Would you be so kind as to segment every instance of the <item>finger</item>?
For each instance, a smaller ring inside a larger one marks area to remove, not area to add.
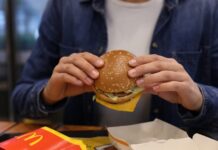
[[[143,77],[137,80],[136,82],[138,86],[143,87],[147,85],[158,83],[160,83],[172,81],[177,81],[181,82],[187,80],[188,78],[186,74],[185,73],[170,71],[163,71],[156,73],[147,75],[146,77]]]
[[[180,99],[179,93],[184,92],[187,87],[184,82],[173,81],[165,83],[164,83],[154,86],[153,89],[157,94],[155,94],[169,102],[174,103],[182,104],[181,97]]]
[[[80,54],[84,57],[82,58],[84,58],[91,64],[96,67],[102,67],[104,65],[104,61],[99,57],[90,53],[86,52]]]
[[[67,57],[62,57],[59,62],[61,64],[65,64],[70,63],[75,65],[82,70],[88,74],[91,78],[96,79],[98,76],[99,75],[97,69],[96,71],[95,67],[99,67],[103,66],[104,62],[103,61],[101,58],[94,55],[90,53],[86,52],[82,53],[74,53]]]
[[[67,73],[58,73],[57,76],[59,78],[65,82],[66,83],[67,83],[78,86],[83,86],[83,82],[78,79],[77,78],[72,76]]]
[[[128,72],[129,76],[134,78],[137,77],[141,77],[148,73],[154,73],[167,70],[170,71],[182,71],[184,70],[182,66],[178,63],[177,63],[170,61],[153,61],[155,62],[151,62],[146,64],[140,65],[136,67],[133,69],[132,69]]]
[[[153,90],[156,92],[178,92],[176,93],[184,92],[187,87],[185,83],[186,82],[172,81],[170,82],[162,83],[157,85],[153,87]]]
[[[101,58],[97,56],[87,52],[82,52],[84,53],[74,53],[69,56],[65,56],[61,58],[59,62],[62,63],[73,63],[75,61],[75,57],[76,59],[82,57],[92,64],[93,66],[98,67],[102,67],[104,63],[102,59]]]
[[[144,64],[149,63],[155,61],[166,61],[169,59],[167,58],[159,55],[153,54],[151,55],[147,55],[136,57],[133,59],[129,61],[129,65],[133,67]]]
[[[93,79],[96,79],[99,75],[99,73],[96,68],[85,59],[81,57],[77,59],[75,57],[75,60],[73,64],[81,70],[87,74],[87,76],[88,76]]]
[[[85,84],[90,85],[93,83],[93,80],[89,78],[86,74],[87,73],[85,73],[74,65],[72,64],[60,64],[62,65],[58,65],[56,69],[55,67],[55,71],[61,73],[66,73],[84,82]]]

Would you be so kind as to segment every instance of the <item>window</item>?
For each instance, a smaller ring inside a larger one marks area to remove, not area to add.
[[[6,49],[6,34],[5,30],[6,32],[5,24],[6,26],[5,15],[5,0],[0,0],[0,70],[1,68],[0,75],[0,89],[3,89],[1,88],[3,85],[3,81],[7,80],[6,79],[6,64],[5,66],[6,62],[6,53],[5,55]]]
[[[16,9],[16,14],[15,18],[16,24],[16,38],[17,58],[17,64],[19,64],[20,70],[18,70],[18,72],[20,71],[23,65],[26,61],[29,56],[32,49],[38,36],[38,28],[40,23],[41,17],[45,7],[48,0],[17,0]]]
[[[8,115],[8,110],[9,106],[8,101],[8,91],[7,72],[6,54],[6,14],[5,10],[6,6],[5,4],[6,0],[0,0],[0,107],[1,105],[0,112],[0,116],[2,119],[6,119]]]
[[[6,12],[15,12],[11,15],[13,15],[14,21],[14,25],[13,23],[9,25],[15,31],[15,41],[12,40],[12,44],[17,45],[12,51],[16,53],[17,58],[16,59],[16,67],[17,71],[16,78],[19,78],[22,69],[33,47],[38,36],[38,29],[42,14],[48,0],[0,0],[0,119],[8,120],[9,116],[11,118],[10,114],[11,114],[9,110],[13,107],[10,105],[9,98],[9,71],[10,65],[9,67],[9,62],[13,62],[13,59],[7,59],[6,50],[8,48],[6,44],[6,40],[13,37],[9,36],[9,33],[7,33],[6,27],[9,28],[7,24],[11,19],[6,17]],[[7,9],[9,7],[13,10]]]

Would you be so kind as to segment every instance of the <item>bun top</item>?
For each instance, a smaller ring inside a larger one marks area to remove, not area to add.
[[[101,56],[101,57],[104,61],[104,65],[103,67],[99,69],[99,78],[95,80],[95,84],[94,85],[96,89],[99,89],[105,92],[112,93],[116,93],[126,91],[133,88],[135,85],[135,79],[131,78],[129,78],[128,73],[128,72],[131,68],[128,63],[130,60],[134,58],[134,55],[129,52],[125,50],[114,50],[110,51]]]

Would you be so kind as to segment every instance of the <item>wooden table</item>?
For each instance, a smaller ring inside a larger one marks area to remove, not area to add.
[[[39,128],[45,126],[45,125],[30,124],[26,123],[20,123],[12,122],[0,121],[0,134],[5,133],[24,133],[29,132],[31,131]],[[53,124],[55,125],[47,125],[50,127],[56,130],[61,132],[68,131],[98,131],[105,130],[105,128],[101,127],[94,126],[70,125],[59,125]]]
[[[92,133],[98,133],[99,134],[97,136],[106,136],[107,134],[105,128],[96,126],[69,125],[53,124],[51,125],[47,125],[48,127],[52,128],[70,137],[94,137],[96,136],[91,136],[94,134]],[[23,134],[37,129],[41,127],[45,126],[45,125],[41,125],[26,123],[20,122],[22,123],[12,122],[0,121],[0,134],[1,140],[0,142],[2,142],[15,136]],[[111,145],[107,145],[108,150],[117,150]],[[86,133],[86,135],[88,134],[88,136],[86,136],[82,133]],[[103,133],[105,135],[99,135],[100,134],[99,133]],[[104,140],[105,141],[105,137],[102,137]],[[69,135],[66,134],[71,134]],[[98,143],[99,145],[99,142]]]
[[[5,131],[6,131],[12,127],[17,123],[13,122],[0,121],[0,133],[4,132]]]

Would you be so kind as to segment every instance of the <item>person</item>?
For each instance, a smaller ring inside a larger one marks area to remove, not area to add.
[[[155,118],[159,118],[172,124],[185,129],[191,134],[197,132],[218,139],[218,35],[218,2],[215,0],[72,0],[50,0],[43,16],[39,30],[39,37],[30,57],[25,66],[22,76],[12,94],[12,98],[16,114],[20,117],[42,118],[47,116],[52,113],[60,110],[64,110],[63,119],[64,123],[97,125],[105,125],[110,126],[137,123],[152,120]],[[99,56],[111,49],[127,49],[134,53],[136,57],[128,63],[134,68],[127,73],[131,77],[137,78],[137,85],[144,88],[145,99],[140,100],[135,112],[131,113],[114,111],[100,105],[92,100],[93,93],[92,86],[94,81],[99,75],[98,69],[104,65],[103,61]]]

